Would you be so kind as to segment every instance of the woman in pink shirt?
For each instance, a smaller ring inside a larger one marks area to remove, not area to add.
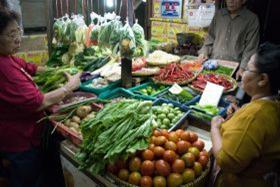
[[[0,10],[0,157],[10,162],[10,169],[8,174],[10,183],[9,186],[18,187],[23,187],[42,186],[37,183],[41,170],[41,164],[39,147],[42,134],[42,129],[43,125],[35,123],[43,116],[43,110],[60,101],[67,95],[79,87],[80,81],[80,73],[73,76],[67,75],[68,81],[63,87],[45,94],[41,93],[32,80],[32,76],[41,71],[45,71],[43,67],[38,67],[32,63],[28,63],[19,58],[12,56],[19,49],[21,41],[21,31],[17,22],[19,17],[13,12]]]

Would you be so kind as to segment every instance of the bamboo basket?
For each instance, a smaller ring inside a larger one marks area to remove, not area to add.
[[[210,170],[210,168],[211,162],[209,158],[209,161],[207,165],[205,170],[204,170],[200,176],[193,181],[189,183],[180,186],[183,187],[205,187],[207,183]],[[125,181],[123,181],[116,176],[110,173],[106,173],[107,177],[113,181],[114,181],[115,185],[122,187],[138,187],[140,186],[133,185]]]

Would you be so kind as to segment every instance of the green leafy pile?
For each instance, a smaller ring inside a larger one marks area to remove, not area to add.
[[[85,48],[84,51],[75,56],[74,66],[79,67],[79,68],[84,70],[93,69],[90,71],[94,71],[94,70],[99,68],[106,64],[108,61],[105,62],[98,65],[98,60],[100,61],[111,54],[112,53],[110,49],[102,47],[97,46],[93,46],[89,48]],[[93,66],[95,64],[96,68],[90,66]],[[108,60],[108,58],[106,59]]]
[[[163,98],[177,102],[181,103],[185,103],[191,100],[191,98],[192,100],[194,96],[187,90],[183,89],[179,94],[172,94],[172,93],[168,91],[161,97]]]
[[[104,171],[107,163],[114,163],[117,159],[122,158],[127,159],[129,155],[136,152],[138,150],[142,150],[148,148],[148,140],[152,133],[152,121],[154,120],[152,114],[152,102],[148,101],[127,100],[123,100],[119,102],[108,104],[97,114],[95,118],[82,122],[81,126],[84,139],[80,152],[76,155],[81,164],[81,169],[89,168],[89,171],[93,174],[98,174]]]
[[[66,83],[67,79],[64,74],[64,72],[66,72],[72,75],[73,75],[79,72],[77,68],[61,67],[59,68],[49,68],[45,71],[35,76],[34,79],[35,83],[39,86],[40,90],[44,93],[54,90],[61,87]]]

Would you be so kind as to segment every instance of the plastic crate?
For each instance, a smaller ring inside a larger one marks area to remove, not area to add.
[[[56,122],[58,121],[51,120],[51,122],[55,129],[56,130],[63,136],[68,139],[73,143],[78,146],[82,144],[83,139],[82,135],[80,135],[76,132],[72,130],[61,122]],[[93,111],[98,111],[102,109],[102,106],[101,106],[97,104],[93,103],[91,104]],[[58,112],[57,114],[59,114]]]
[[[93,99],[98,97],[95,94],[86,92],[78,91],[76,92],[74,92],[64,98],[61,104],[56,104],[51,106],[48,110],[49,112],[54,113],[55,113],[61,109],[62,109],[70,105],[78,103],[83,101],[83,100],[71,102],[71,99],[75,97],[84,97],[86,101],[86,99],[88,99],[92,98]]]
[[[217,115],[219,115],[223,117],[225,117],[227,113],[227,109],[230,105],[230,102],[227,102],[224,97],[222,97],[219,102],[218,105],[219,111]],[[194,111],[203,114],[201,115],[206,115],[204,116],[209,117],[209,120],[205,119],[202,120],[208,122],[209,122],[215,115],[208,114],[195,109],[191,108],[191,111]],[[197,116],[196,116],[191,112],[191,114],[190,115],[195,118],[197,118]],[[198,101],[199,101],[201,96],[199,96]]]
[[[152,99],[156,99],[156,96],[165,91],[169,89],[170,87],[171,86],[167,86],[163,85],[165,88],[159,91],[154,94],[150,95],[147,95],[139,91],[146,88],[149,86],[151,86],[153,88],[158,88],[161,86],[152,82],[149,82],[142,84],[129,89],[128,90],[133,92],[134,94],[146,96],[147,98],[150,97]]]
[[[99,95],[99,98],[102,99],[112,99],[120,97],[131,98],[137,99],[140,100],[154,100],[154,99],[147,97],[135,94],[132,92],[123,88],[116,88],[116,89],[110,92],[105,92]]]
[[[106,92],[111,91],[116,88],[120,86],[121,85],[121,81],[119,79],[118,81],[109,83],[108,85],[101,88],[95,88],[91,86],[92,82],[92,80],[95,80],[93,79],[88,81],[87,81],[81,84],[80,86],[80,90],[88,92],[94,93],[98,95],[100,95],[102,93]]]
[[[184,103],[180,103],[180,102],[169,99],[163,98],[164,95],[168,93],[168,90],[165,91],[158,95],[157,97],[167,101],[168,102],[172,103],[173,104],[181,105],[186,106],[192,105],[198,102],[200,98],[200,95],[199,95],[191,89],[187,87],[183,87],[183,89],[185,89],[191,93],[194,97],[190,100]]]
[[[177,121],[175,125],[173,125],[170,129],[169,127],[168,131],[173,131],[179,129],[184,123],[191,111],[190,111],[188,107],[181,105],[176,104],[176,103],[174,104],[171,102],[164,100],[160,98],[160,99],[155,100],[153,103],[153,105],[160,105],[164,103],[169,104],[173,104],[173,106],[180,108],[181,112],[182,111],[186,113],[180,118],[181,119]]]

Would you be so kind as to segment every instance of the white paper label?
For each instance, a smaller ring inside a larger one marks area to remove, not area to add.
[[[202,106],[208,105],[215,106],[217,107],[220,99],[222,95],[224,89],[225,88],[221,86],[210,82],[207,82],[207,84],[202,94],[201,98],[199,102],[199,105]]]
[[[174,84],[173,85],[170,89],[169,87],[169,92],[172,92],[170,93],[177,95],[175,94],[180,94],[183,89],[184,88],[182,88],[176,83]]]

